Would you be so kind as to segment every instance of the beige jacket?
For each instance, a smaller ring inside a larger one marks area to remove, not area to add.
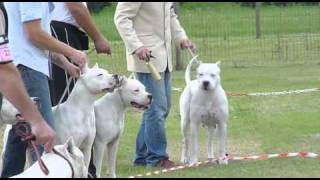
[[[139,48],[144,46],[148,48],[156,58],[151,58],[151,61],[159,72],[164,72],[168,66],[169,71],[172,71],[172,57],[171,42],[173,39],[176,43],[180,43],[182,39],[187,39],[186,33],[181,26],[174,11],[172,2],[119,2],[114,16],[114,22],[125,44],[127,51],[126,50],[127,62],[127,67],[129,71],[138,72],[150,73],[143,61],[139,60],[137,56],[133,53]]]

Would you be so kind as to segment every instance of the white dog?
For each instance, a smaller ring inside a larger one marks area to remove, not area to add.
[[[12,104],[5,98],[3,98],[2,106],[0,110],[0,126],[4,124],[14,124],[18,121],[17,120],[16,116],[20,114],[16,108],[15,108],[13,104]],[[39,100],[39,99],[34,97],[35,98],[30,98],[37,104]]]
[[[55,130],[59,143],[65,142],[69,136],[75,137],[74,138],[75,145],[83,152],[86,165],[88,168],[90,161],[92,145],[95,137],[96,131],[94,113],[94,103],[98,94],[108,92],[112,92],[116,86],[116,80],[113,75],[109,74],[106,70],[99,68],[97,64],[92,68],[87,68],[77,81],[71,93],[66,102],[63,103],[52,108],[55,121]],[[5,103],[3,109],[3,113],[2,121],[11,124],[16,121],[15,115],[19,113],[18,112],[13,105]],[[7,125],[5,132],[8,133],[11,128],[11,125]],[[4,135],[4,148],[5,148],[7,135]],[[26,156],[30,158],[30,155]]]
[[[99,68],[97,64],[94,67],[88,70],[79,78],[66,102],[63,103],[54,107],[53,108],[53,113],[55,120],[55,128],[58,139],[60,143],[66,141],[69,136],[73,136],[75,144],[83,153],[86,166],[87,168],[89,166],[91,155],[91,151],[94,140],[96,134],[96,130],[94,112],[94,103],[96,99],[97,95],[106,92],[112,92],[116,86],[116,81],[113,75],[109,74],[106,70]]]
[[[72,138],[69,138],[64,145],[58,145],[54,146],[55,151],[61,155],[59,155],[54,152],[43,154],[41,158],[49,170],[49,174],[45,175],[41,170],[38,163],[35,163],[29,168],[20,174],[12,177],[13,178],[72,178],[70,177],[79,178],[87,178],[87,169],[84,162],[84,157],[81,151],[75,146]]]
[[[182,143],[182,154],[181,159],[182,163],[187,163],[194,166],[198,161],[198,132],[200,124],[202,124],[208,128],[208,137],[207,146],[208,160],[213,160],[214,156],[213,149],[213,143],[212,141],[214,130],[217,126],[220,144],[220,148],[218,158],[218,164],[227,164],[226,149],[227,119],[228,121],[228,101],[225,92],[220,83],[220,62],[210,64],[200,63],[197,69],[197,79],[192,81],[191,80],[191,69],[194,59],[188,64],[185,76],[186,86],[180,98],[181,129],[183,138]],[[189,134],[189,128],[191,131],[191,137]]]
[[[107,94],[95,102],[95,112],[96,126],[97,130],[96,135],[94,142],[94,152],[93,161],[97,169],[97,176],[100,177],[101,173],[102,163],[106,146],[108,153],[108,161],[109,173],[110,177],[116,177],[115,169],[116,163],[116,158],[117,150],[121,134],[122,134],[124,126],[125,113],[128,107],[133,107],[140,110],[146,110],[151,103],[152,99],[152,95],[145,91],[145,87],[142,83],[137,80],[131,78],[127,79],[124,77],[121,81],[120,86],[112,93]]]

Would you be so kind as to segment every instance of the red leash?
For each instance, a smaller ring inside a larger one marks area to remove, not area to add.
[[[47,167],[41,158],[41,157],[37,148],[34,141],[36,140],[36,138],[32,133],[31,127],[29,122],[25,121],[21,116],[22,115],[17,115],[18,123],[14,125],[15,130],[18,136],[20,136],[22,141],[24,142],[28,142],[28,145],[32,147],[33,151],[36,153],[36,157],[39,164],[40,168],[45,175],[49,175],[49,171]]]

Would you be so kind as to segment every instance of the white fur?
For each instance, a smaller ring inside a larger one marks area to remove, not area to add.
[[[72,178],[72,171],[70,166],[66,160],[56,154],[52,152],[48,153],[42,155],[42,159],[49,170],[49,174],[45,175],[41,170],[38,163],[35,163],[30,167],[23,172],[11,178]],[[64,145],[55,145],[55,149],[70,161],[74,170],[74,178],[87,178],[87,169],[84,162],[84,157],[82,153],[74,144],[71,137]]]
[[[208,131],[207,153],[207,158],[210,160],[214,158],[212,137],[213,139],[214,128],[218,128],[219,141],[220,151],[219,149],[218,160],[220,164],[227,164],[226,153],[226,142],[228,113],[228,101],[224,90],[221,85],[220,78],[220,62],[211,64],[200,63],[199,67],[197,69],[197,79],[191,81],[190,77],[192,62],[191,60],[186,70],[185,78],[187,84],[180,98],[181,129],[183,138],[182,143],[182,149],[181,162],[194,165],[198,162],[198,134],[199,126],[202,124],[207,127]],[[191,134],[188,134],[190,130]]]
[[[116,82],[113,76],[105,70],[98,67],[96,64],[93,68],[86,68],[84,74],[79,78],[66,102],[63,103],[52,108],[53,113],[55,121],[55,130],[59,143],[65,142],[71,135],[73,137],[75,144],[83,153],[86,166],[87,168],[89,166],[91,155],[91,150],[95,136],[96,132],[94,113],[94,104],[97,95],[103,93],[108,92],[112,92],[116,86]],[[14,119],[17,110],[13,107],[10,111],[11,111],[10,116],[6,122],[12,122],[14,121],[9,119],[14,117]],[[4,144],[2,152],[4,151],[7,139],[7,134],[5,134],[3,140]],[[7,125],[6,132],[7,132],[11,129],[11,125]],[[11,106],[7,106],[12,108]]]
[[[120,137],[123,131],[124,125],[125,113],[128,107],[132,106],[132,102],[139,104],[143,110],[149,106],[151,102],[150,94],[146,92],[143,84],[138,81],[134,79],[126,79],[126,78],[121,81],[121,86],[112,93],[107,94],[95,102],[95,115],[97,131],[96,132],[96,136],[94,142],[94,163],[97,169],[97,176],[100,177],[101,175],[101,171],[104,154],[106,147],[108,152],[108,157],[109,177],[116,177],[116,171],[115,167],[116,165],[116,155]]]
[[[87,168],[89,166],[91,155],[91,151],[96,132],[95,120],[94,115],[94,103],[98,94],[108,91],[109,92],[113,91],[116,85],[115,78],[105,70],[99,68],[96,66],[92,68],[87,70],[85,74],[81,75],[74,87],[71,93],[66,102],[65,102],[60,105],[53,107],[52,111],[55,118],[55,128],[57,137],[60,142],[64,142],[69,136],[73,136],[75,144],[83,153],[86,166]]]

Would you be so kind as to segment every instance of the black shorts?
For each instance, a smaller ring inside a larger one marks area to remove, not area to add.
[[[73,25],[67,23],[55,21],[51,21],[51,32],[54,37],[60,41],[64,42],[65,43],[78,50],[88,50],[89,46],[89,42],[87,34],[82,31],[77,27]],[[57,105],[66,87],[66,82],[69,77],[67,74],[67,78],[65,72],[65,71],[56,65],[55,64],[51,64],[51,80],[49,80],[50,92],[51,99],[52,103],[53,106]],[[70,93],[73,88],[74,85],[72,81],[69,88]],[[68,96],[65,96],[62,102],[66,100]]]

